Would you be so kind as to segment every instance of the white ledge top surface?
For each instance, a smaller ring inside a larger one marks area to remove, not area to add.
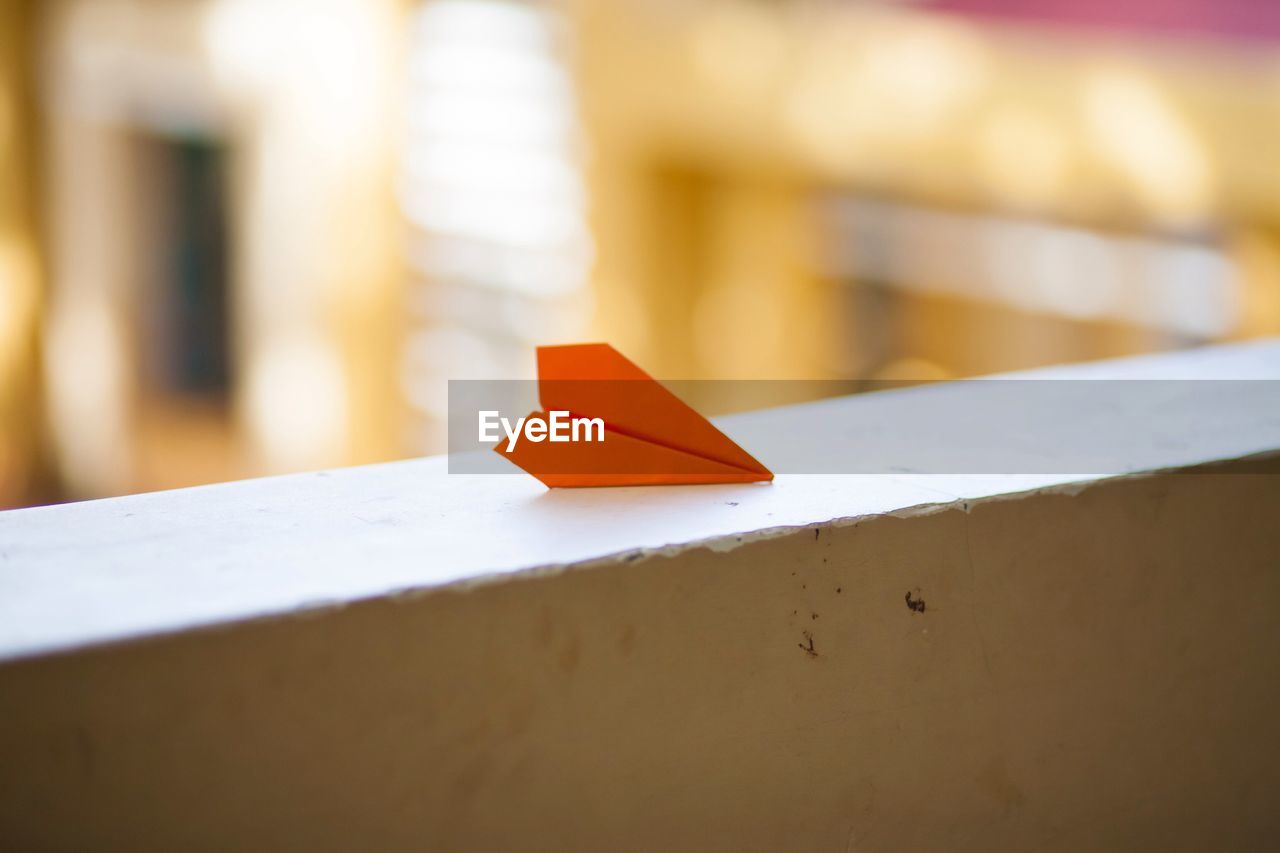
[[[940,474],[781,475],[771,484],[549,491],[529,476],[449,476],[444,457],[269,478],[0,513],[0,660],[10,659],[403,593],[496,575],[683,546],[724,548],[781,530],[1089,481],[1105,476],[1202,463],[1280,450],[1280,420],[1242,404],[1208,411],[1174,401],[1161,418],[1159,441],[1151,442],[1152,418],[1133,413],[1134,433],[1145,437],[1131,468],[1097,475],[974,475]],[[1032,378],[1213,379],[1280,379],[1280,341],[1269,340],[1015,374]],[[934,393],[928,388],[851,397],[718,419],[717,423],[754,453],[759,435],[780,431],[816,410],[854,422],[909,412],[912,395]],[[1050,453],[1056,424],[1071,424],[1041,415],[1028,424]],[[913,429],[908,417],[893,424],[895,433]]]

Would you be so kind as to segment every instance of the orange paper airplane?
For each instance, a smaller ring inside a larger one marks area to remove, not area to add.
[[[539,401],[543,411],[532,413],[527,420],[549,422],[548,413],[567,413],[573,418],[598,419],[603,422],[602,440],[521,441],[510,448],[499,442],[495,450],[550,487],[579,487],[743,483],[773,480],[773,473],[736,444],[711,423],[606,343],[538,347]]]

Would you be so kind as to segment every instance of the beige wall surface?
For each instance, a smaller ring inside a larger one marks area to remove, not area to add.
[[[0,836],[6,849],[371,850],[474,849],[904,850],[1260,849],[1280,832],[1280,624],[1274,605],[1280,598],[1280,460],[1221,465],[1210,473],[1164,473],[808,529],[719,551],[696,548],[361,603],[338,609],[8,663],[0,671]]]

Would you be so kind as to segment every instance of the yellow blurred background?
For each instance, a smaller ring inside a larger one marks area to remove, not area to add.
[[[936,379],[1280,333],[1280,14],[1256,0],[1084,5],[1074,19],[1065,0],[918,2],[591,0],[512,2],[501,0],[10,0],[0,5],[0,507],[85,498],[442,452],[447,379],[531,377],[536,344],[605,339],[660,378]]]

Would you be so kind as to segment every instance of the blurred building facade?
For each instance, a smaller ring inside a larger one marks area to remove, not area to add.
[[[0,504],[95,496],[442,451],[446,380],[531,377],[536,344],[606,338],[658,376],[673,378],[931,379],[1280,333],[1280,30],[1158,25],[1060,27],[1053,3],[1023,19],[957,13],[951,4],[453,0],[204,0],[63,0],[6,5],[0,66],[0,424]]]

